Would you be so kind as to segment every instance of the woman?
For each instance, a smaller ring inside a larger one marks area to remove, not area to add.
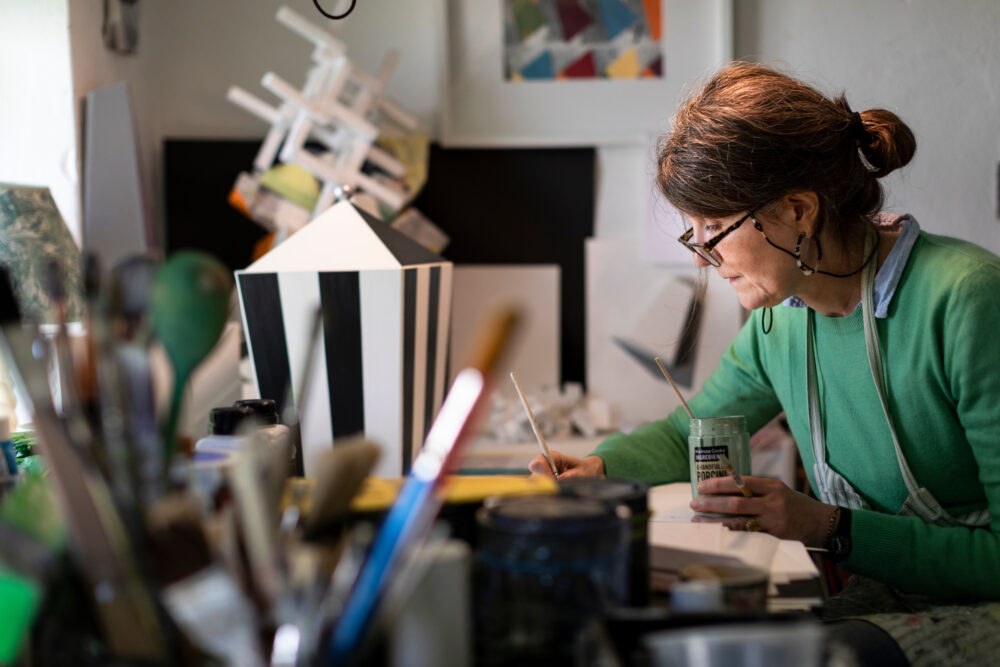
[[[940,601],[980,602],[1000,599],[1000,305],[1000,258],[973,244],[921,231],[913,217],[879,214],[884,197],[878,179],[910,162],[916,146],[912,132],[896,115],[884,110],[852,111],[843,97],[832,100],[802,83],[765,67],[737,62],[719,73],[677,112],[672,131],[662,139],[658,152],[658,185],[669,201],[687,216],[691,227],[681,238],[700,267],[711,266],[730,283],[752,315],[690,407],[700,417],[745,414],[751,433],[784,409],[817,501],[771,479],[745,477],[754,498],[742,498],[730,477],[704,480],[692,508],[721,515],[732,530],[758,530],[826,549],[856,576],[845,593],[828,603],[828,615],[888,612],[867,618],[898,639],[911,661],[938,659],[928,651],[952,635],[989,622],[999,631],[1000,607],[969,604],[941,611]],[[688,478],[688,417],[681,408],[666,419],[608,439],[583,460],[553,454],[561,476],[598,475],[639,478],[655,484]],[[532,461],[532,471],[546,475],[545,461]]]

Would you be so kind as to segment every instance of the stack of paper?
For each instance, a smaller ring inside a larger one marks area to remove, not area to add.
[[[737,561],[770,573],[768,610],[779,611],[807,609],[822,602],[818,571],[802,542],[782,539],[760,532],[731,531],[720,523],[690,523],[695,513],[688,507],[691,500],[691,485],[686,482],[654,487],[649,496],[652,515],[649,523],[650,567],[655,572],[676,573],[680,568],[693,563],[720,563]]]

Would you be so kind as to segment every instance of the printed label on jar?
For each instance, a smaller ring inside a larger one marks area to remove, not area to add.
[[[725,468],[718,462],[719,455],[729,455],[728,447],[724,446],[716,446],[714,447],[698,447],[694,448],[694,456],[697,482],[710,478],[723,477],[727,475]]]

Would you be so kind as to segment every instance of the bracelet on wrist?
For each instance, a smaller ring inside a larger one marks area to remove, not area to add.
[[[841,513],[841,509],[838,505],[831,514],[823,540],[823,545],[827,544],[834,533],[838,525]]]

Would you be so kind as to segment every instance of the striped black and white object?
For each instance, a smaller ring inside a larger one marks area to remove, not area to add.
[[[385,447],[374,475],[393,478],[407,473],[444,398],[453,273],[453,264],[346,201],[332,207],[246,269],[236,272],[245,336],[260,397],[277,399],[282,414],[286,387],[299,391],[315,312],[322,304],[324,317],[309,388],[304,389],[305,405],[299,405],[304,473],[314,474],[317,455],[343,438],[361,433]]]

